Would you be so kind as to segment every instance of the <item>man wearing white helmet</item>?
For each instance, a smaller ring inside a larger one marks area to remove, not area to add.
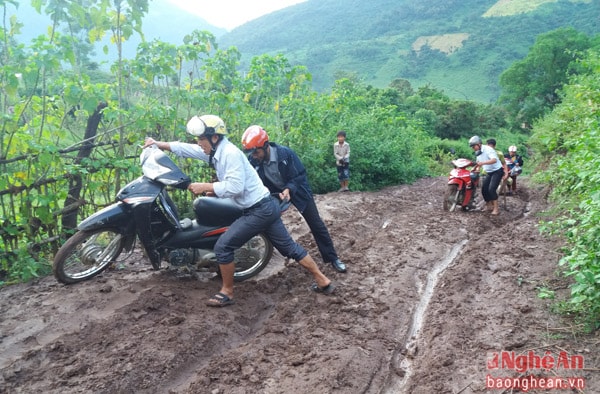
[[[509,174],[512,182],[509,186],[509,194],[516,193],[517,191],[517,176],[521,174],[523,164],[523,160],[521,156],[517,154],[517,146],[511,145],[508,149],[508,156],[505,155],[505,159],[509,170]]]
[[[492,209],[491,215],[499,215],[497,189],[504,173],[501,163],[495,150],[487,145],[483,145],[481,138],[477,136],[473,136],[469,141],[469,145],[474,149],[476,157],[477,167],[482,167],[487,174],[482,185],[482,195],[486,203],[486,210]]]
[[[237,219],[219,239],[214,248],[215,253],[222,277],[222,288],[208,300],[207,305],[219,307],[233,304],[234,276],[235,269],[234,251],[260,232],[264,232],[279,252],[284,256],[295,259],[312,274],[316,283],[311,287],[314,291],[330,295],[336,286],[319,269],[315,262],[305,249],[292,239],[281,220],[279,205],[275,201],[242,151],[226,139],[226,129],[224,121],[215,115],[193,116],[187,124],[187,132],[197,137],[197,144],[184,143],[176,141],[170,142],[157,141],[151,138],[146,139],[144,147],[156,144],[160,149],[170,151],[181,157],[198,159],[207,162],[215,169],[218,181],[205,183],[201,182],[191,183],[188,189],[195,195],[208,194],[221,198],[230,198],[244,210],[244,215]]]

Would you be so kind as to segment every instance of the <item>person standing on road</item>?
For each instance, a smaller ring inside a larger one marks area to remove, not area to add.
[[[511,189],[511,193],[517,193],[517,177],[522,173],[523,160],[521,156],[517,154],[517,147],[513,145],[508,148],[508,154],[505,158],[508,167],[510,172],[510,177],[512,181],[511,186],[510,184]]]
[[[339,192],[349,191],[348,184],[350,175],[349,168],[350,146],[346,140],[346,131],[340,130],[337,134],[337,142],[335,142],[333,148],[336,161],[336,166],[338,174],[338,179],[340,183],[340,187]]]
[[[503,181],[507,179],[509,175],[509,170],[503,154],[502,151],[496,149],[496,140],[492,138],[491,138],[486,141],[487,145],[493,148],[496,152],[501,163],[504,173],[502,178],[501,181]]]
[[[477,136],[473,136],[469,141],[470,147],[474,149],[476,157],[477,167],[483,168],[487,175],[484,180],[482,186],[482,193],[484,200],[486,203],[486,210],[492,209],[491,215],[499,215],[497,189],[504,173],[502,166],[495,149],[483,144],[481,138]]]
[[[215,168],[218,181],[207,183],[199,182],[191,183],[188,189],[195,195],[211,194],[219,198],[229,198],[244,211],[243,215],[232,223],[224,234],[220,237],[215,245],[214,250],[222,278],[221,290],[208,300],[207,306],[221,307],[233,304],[235,263],[234,258],[234,251],[239,248],[257,234],[264,232],[276,248],[283,256],[293,258],[313,275],[315,282],[310,288],[315,292],[331,294],[336,286],[319,269],[315,262],[305,249],[294,241],[287,231],[281,219],[279,206],[248,161],[242,151],[226,138],[226,127],[222,119],[214,115],[193,116],[187,124],[187,132],[197,138],[197,144],[185,143],[176,141],[170,142],[157,141],[151,138],[146,139],[144,147],[155,144],[158,148],[172,152],[179,157],[192,158],[205,161]]]
[[[279,197],[283,200],[290,200],[306,221],[312,233],[324,262],[331,263],[334,269],[342,273],[347,271],[346,265],[340,260],[334,247],[330,234],[319,213],[309,184],[305,168],[296,153],[291,149],[269,141],[268,133],[260,125],[252,125],[246,129],[242,137],[242,146],[251,163],[255,168],[264,184],[271,193],[279,193]]]

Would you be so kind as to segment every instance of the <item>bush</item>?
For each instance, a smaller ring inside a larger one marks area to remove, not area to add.
[[[567,239],[569,246],[564,249],[565,256],[560,261],[564,274],[574,280],[571,290],[570,306],[572,311],[578,312],[589,324],[590,329],[600,328],[600,234],[600,174],[597,169],[600,165],[600,125],[598,121],[600,117],[600,72],[600,57],[598,52],[592,52],[583,63],[590,73],[576,77],[563,90],[563,101],[553,111],[534,126],[533,145],[538,152],[536,160],[545,166],[544,170],[538,173],[535,178],[553,187],[550,197],[557,205],[557,211],[561,215],[555,220],[544,224],[542,228],[552,233],[563,235]]]

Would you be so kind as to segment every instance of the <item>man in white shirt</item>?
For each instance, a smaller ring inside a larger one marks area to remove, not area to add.
[[[504,174],[501,162],[496,152],[492,147],[482,144],[481,138],[477,136],[473,136],[469,141],[469,145],[475,150],[477,166],[483,168],[487,174],[482,186],[482,194],[488,210],[492,208],[492,215],[499,215],[497,189]]]
[[[295,259],[312,274],[316,283],[311,287],[313,291],[330,295],[336,286],[323,274],[306,250],[292,239],[282,222],[278,204],[270,197],[270,193],[248,161],[243,152],[227,140],[225,122],[215,115],[193,116],[187,124],[187,131],[198,138],[197,144],[157,141],[151,138],[146,139],[144,147],[156,144],[160,149],[171,151],[177,156],[202,160],[215,168],[218,182],[201,182],[193,183],[187,188],[195,195],[207,194],[222,198],[230,198],[244,210],[244,215],[237,219],[219,239],[213,248],[221,271],[222,285],[221,290],[207,301],[208,306],[222,307],[233,304],[234,276],[235,269],[234,251],[260,232],[264,233],[283,256]]]

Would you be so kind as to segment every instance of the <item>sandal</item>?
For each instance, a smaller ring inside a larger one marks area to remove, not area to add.
[[[310,288],[313,292],[329,295],[333,293],[336,288],[332,281],[327,286],[323,287],[319,287],[317,283],[313,283]]]
[[[214,295],[207,301],[206,305],[212,307],[223,307],[234,304],[234,300],[225,294],[220,292],[219,292]]]

